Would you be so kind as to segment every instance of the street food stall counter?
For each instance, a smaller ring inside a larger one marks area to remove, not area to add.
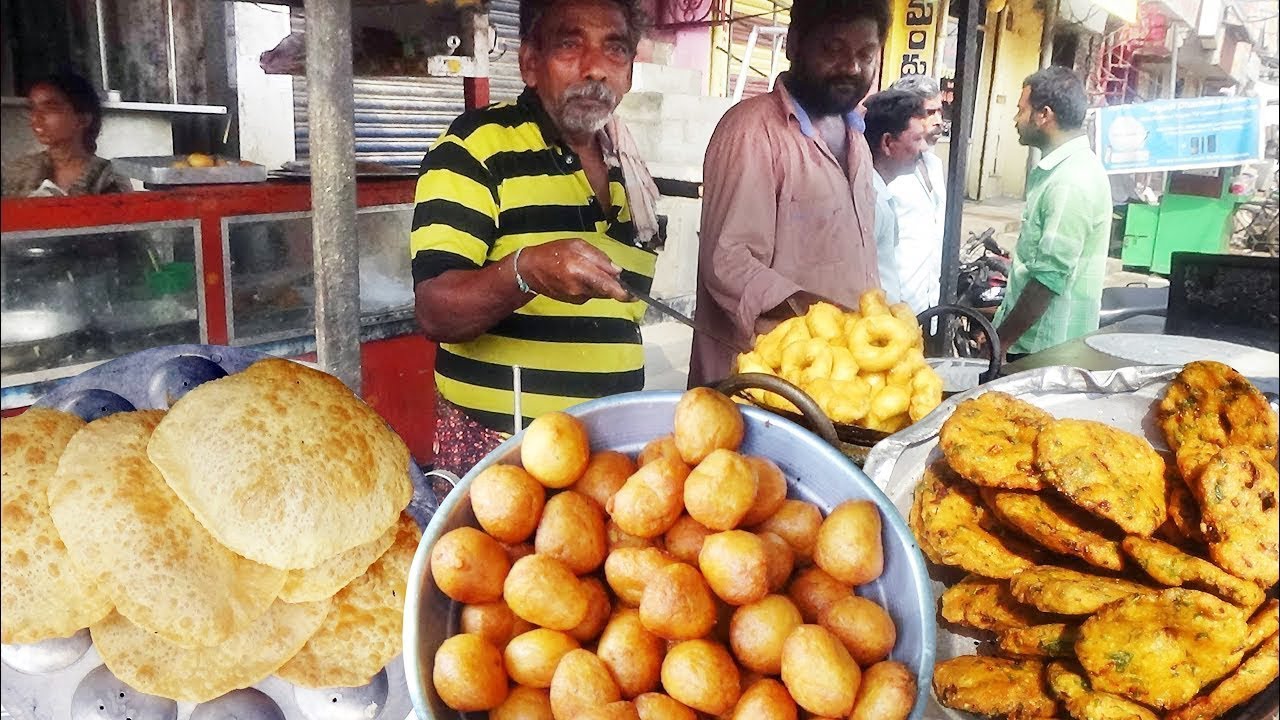
[[[306,182],[272,182],[249,185],[191,186],[171,190],[70,198],[7,199],[1,202],[0,242],[3,310],[2,407],[6,415],[31,404],[62,380],[112,358],[156,346],[196,343],[244,347],[284,357],[314,360],[316,311],[310,212],[311,188]],[[360,332],[364,397],[403,436],[420,464],[431,460],[434,422],[433,345],[415,332],[411,271],[404,248],[412,217],[412,179],[361,180],[357,186],[358,263],[360,278]]]

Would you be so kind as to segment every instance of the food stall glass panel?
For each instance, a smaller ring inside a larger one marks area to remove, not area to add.
[[[315,332],[315,305],[310,212],[236,216],[223,219],[225,277],[228,303],[228,333],[231,345],[246,345],[308,335]],[[360,302],[362,324],[409,318],[413,311],[413,282],[406,247],[413,209],[411,204],[365,207],[356,213],[359,248]]]
[[[202,301],[195,280],[201,275],[198,224],[193,221],[175,221],[53,230],[6,232],[0,237],[0,272],[3,276],[0,296],[4,386],[64,376],[77,366],[104,361],[135,351],[160,345],[203,342],[205,336]]]

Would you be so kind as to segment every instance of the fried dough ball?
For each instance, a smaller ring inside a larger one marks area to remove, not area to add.
[[[781,682],[771,678],[762,678],[753,682],[745,689],[733,711],[729,716],[729,720],[796,720],[798,716],[798,707]]]
[[[676,444],[674,435],[665,435],[649,441],[638,455],[636,465],[638,469],[661,457],[665,457],[687,465],[683,459]]]
[[[656,548],[621,548],[609,554],[605,562],[605,575],[608,585],[623,604],[633,607],[638,607],[642,600],[644,589],[651,578],[655,577],[659,570],[677,561],[669,554]]]
[[[633,700],[641,720],[698,720],[695,712],[677,701],[662,693],[651,692],[642,694]]]
[[[632,535],[645,538],[653,538],[667,531],[681,515],[683,508],[685,483],[688,473],[688,467],[682,463],[662,457],[643,466],[609,499],[606,508],[610,516],[620,529]]]
[[[674,434],[676,446],[685,463],[696,466],[716,449],[736,450],[742,441],[744,430],[744,423],[740,410],[734,402],[722,394],[709,388],[693,388],[685,393],[677,403],[674,420]]]
[[[817,506],[807,501],[787,499],[770,518],[754,528],[755,532],[772,532],[785,539],[795,552],[797,565],[807,564],[812,557],[813,549],[823,518],[821,512]]]
[[[433,546],[431,554],[431,572],[437,586],[451,599],[464,603],[482,603],[496,601],[503,596],[503,585],[511,566],[506,551],[501,544],[483,532],[472,527],[461,527],[446,533]]]
[[[828,630],[840,640],[860,667],[866,667],[886,659],[896,643],[896,627],[888,612],[874,601],[855,595],[848,595],[829,606],[820,616],[820,625]]]
[[[584,620],[567,633],[580,642],[587,642],[598,637],[607,623],[612,612],[612,603],[604,584],[601,580],[595,577],[582,578],[582,586],[588,597],[588,609]]]
[[[463,633],[447,638],[436,651],[432,673],[433,683],[441,699],[451,708],[464,712],[488,710],[501,704],[507,695],[508,683],[501,653],[491,644],[478,635]]]
[[[613,615],[600,638],[596,653],[608,668],[619,688],[623,698],[630,699],[656,688],[660,678],[661,667],[666,647],[664,640],[647,630],[641,621],[640,612],[625,607]]]
[[[756,472],[743,456],[730,450],[716,449],[692,470],[685,481],[683,495],[685,508],[690,516],[709,529],[722,531],[736,528],[753,504],[757,493]]]
[[[504,546],[508,557],[511,564],[514,564],[519,559],[535,553],[534,545],[530,541],[517,544]]]
[[[748,527],[764,522],[778,510],[786,499],[787,487],[786,478],[779,467],[771,460],[757,456],[745,456],[746,461],[754,471],[756,482],[755,496],[749,509],[740,521],[740,525]]]
[[[535,549],[537,553],[557,558],[566,564],[575,574],[582,575],[593,571],[602,564],[607,553],[607,538],[604,516],[599,506],[586,496],[571,490],[566,490],[555,495],[547,501],[535,535]]]
[[[546,689],[531,688],[517,685],[513,687],[503,703],[489,712],[489,720],[554,720],[551,708],[549,694]]]
[[[614,520],[610,519],[606,523],[606,534],[608,545],[608,549],[610,553],[618,549],[629,547],[639,548],[657,546],[657,538],[645,538],[629,534],[621,529]]]
[[[703,637],[713,629],[717,620],[717,606],[711,590],[698,570],[686,563],[673,563],[657,571],[648,581],[644,588],[639,605],[639,616],[645,628],[659,637],[669,640],[687,640]]]
[[[503,543],[513,544],[525,541],[537,527],[543,509],[545,498],[545,487],[521,467],[511,465],[491,465],[473,479],[470,491],[470,499],[473,510],[480,525],[490,536]]]
[[[506,669],[512,680],[521,685],[537,688],[546,688],[550,687],[555,670],[562,658],[570,652],[580,647],[577,641],[566,633],[542,628],[536,628],[513,639],[509,642],[503,653]]]
[[[788,597],[780,595],[769,595],[756,602],[741,606],[734,612],[730,625],[730,644],[737,659],[745,668],[763,675],[778,675],[781,670],[783,645],[792,631],[805,623],[799,611]]]
[[[639,720],[639,716],[633,703],[628,701],[619,701],[606,705],[588,709],[580,716],[580,720]]]
[[[783,589],[790,578],[795,564],[795,553],[784,539],[772,532],[762,532],[757,535],[764,544],[766,555],[767,577],[768,588],[770,592],[777,592]]]
[[[868,583],[879,577],[883,570],[884,561],[881,534],[881,518],[878,510],[872,502],[864,500],[851,500],[840,504],[829,514],[820,527],[814,546],[814,563],[844,584],[854,586]]]
[[[699,568],[716,595],[729,604],[742,605],[758,600],[768,594],[768,563],[765,546],[758,536],[742,530],[732,530],[708,536],[705,540],[699,556]]]
[[[578,578],[562,561],[545,555],[535,554],[520,559],[513,565],[504,585],[502,597],[517,616],[536,625],[554,630],[567,631],[579,625],[586,618],[589,597]]]
[[[782,681],[797,704],[812,713],[830,717],[847,717],[852,710],[860,682],[861,673],[858,666],[839,639],[826,629],[816,625],[801,625],[790,634],[784,644],[781,667]]]
[[[534,419],[525,430],[521,447],[521,463],[529,473],[546,487],[559,489],[569,487],[581,477],[590,459],[590,443],[585,426],[576,418],[564,412],[551,412]]]
[[[558,720],[575,720],[591,709],[607,705],[621,700],[620,690],[603,661],[589,650],[577,649],[566,654],[555,669],[550,688],[550,700],[554,716]]]
[[[686,563],[695,564],[705,538],[714,532],[688,515],[682,515],[666,533],[664,537],[664,546],[666,551],[681,561]]]
[[[601,509],[605,508],[609,499],[639,467],[626,455],[620,452],[607,450],[592,455],[582,475],[571,488],[593,500]]]
[[[884,661],[872,665],[863,672],[850,720],[905,720],[913,709],[916,693],[916,679],[907,667],[898,662]]]
[[[479,635],[500,650],[504,648],[511,639],[532,629],[532,625],[515,615],[502,599],[493,602],[465,605],[460,614],[460,632]]]
[[[661,679],[663,687],[672,698],[695,710],[714,715],[719,715],[728,712],[737,702],[740,692],[739,671],[728,651],[722,646],[712,641],[699,639],[681,642],[670,648],[662,664]]]
[[[800,612],[806,623],[818,623],[821,615],[833,605],[851,594],[851,588],[843,584],[818,567],[810,567],[798,573],[790,586],[788,594]]]

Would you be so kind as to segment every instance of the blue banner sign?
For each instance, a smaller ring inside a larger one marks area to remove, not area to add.
[[[1260,99],[1255,97],[1204,97],[1153,101],[1136,104],[1109,106],[1098,109],[1095,146],[1107,172],[1112,174],[1205,168],[1237,165],[1262,159],[1263,141]]]

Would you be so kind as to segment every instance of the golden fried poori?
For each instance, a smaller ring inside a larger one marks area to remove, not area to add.
[[[573,720],[580,717],[588,711],[621,700],[620,690],[603,661],[589,650],[577,649],[566,654],[556,667],[550,688],[550,700],[554,716],[558,720]]]
[[[1157,716],[1147,708],[1117,695],[1091,689],[1085,677],[1059,660],[1046,666],[1045,673],[1052,694],[1062,702],[1071,716],[1077,720],[1158,720]]]
[[[788,590],[789,597],[800,611],[806,623],[814,624],[818,622],[821,615],[832,605],[851,594],[851,588],[844,585],[824,571],[817,567],[811,567],[797,573]]]
[[[1036,438],[1036,465],[1042,472],[1045,480],[1078,506],[1098,516],[1116,523],[1128,533],[1148,537],[1167,519],[1163,460],[1144,439],[1096,421],[1067,419],[1050,422]]]
[[[639,616],[644,626],[649,632],[667,640],[687,640],[700,638],[708,634],[716,624],[717,608],[714,595],[699,571],[690,565],[679,562],[658,569],[644,586],[639,605]]]
[[[640,720],[697,720],[696,713],[681,703],[662,693],[651,692],[642,694],[633,700]]]
[[[1239,579],[1212,563],[1184,552],[1177,548],[1161,541],[1138,537],[1128,537],[1123,542],[1124,551],[1150,576],[1162,585],[1178,587],[1185,586],[1212,593],[1237,605],[1247,611],[1251,611],[1262,603],[1265,597],[1262,587],[1248,581]]]
[[[1265,690],[1280,674],[1280,636],[1273,632],[1257,650],[1208,693],[1197,698],[1168,714],[1165,720],[1213,720]]]
[[[787,488],[787,481],[780,468],[769,459],[757,456],[746,456],[746,460],[755,473],[756,483],[756,493],[751,506],[739,523],[743,526],[750,527],[763,522],[773,515],[779,509],[786,498]]]
[[[571,488],[593,500],[603,510],[612,496],[639,467],[625,454],[615,451],[607,450],[593,453],[581,477]]]
[[[717,449],[737,450],[744,436],[744,423],[741,412],[735,403],[724,395],[710,388],[694,388],[684,393],[677,404],[674,419],[674,437],[676,446],[681,456],[688,465],[695,466]]]
[[[979,656],[961,656],[936,663],[933,679],[934,692],[940,703],[947,707],[989,717],[1000,717],[1012,720],[1031,720],[1056,717],[1056,702],[1046,693],[1042,680],[1043,663],[1037,660],[1012,660],[1003,658]]]
[[[502,651],[502,655],[507,673],[516,684],[537,688],[549,688],[555,671],[561,659],[570,652],[580,647],[578,642],[566,633],[544,628],[535,628],[510,640]]]
[[[1029,627],[1046,622],[1045,615],[1031,606],[1020,603],[1010,592],[1008,580],[994,580],[970,574],[960,582],[948,588],[943,594],[941,600],[941,615],[946,621],[962,626],[991,631]]]
[[[856,595],[848,595],[828,607],[820,616],[820,625],[828,630],[841,641],[859,666],[866,667],[886,659],[896,643],[897,635],[896,626],[887,611],[873,601]]]
[[[560,560],[540,554],[534,554],[520,559],[513,564],[504,584],[502,597],[517,616],[533,624],[554,630],[566,631],[574,629],[586,618],[589,602],[589,595],[571,569]]]
[[[487,603],[463,605],[460,615],[460,632],[479,635],[501,651],[511,639],[523,633],[533,629],[532,625],[516,616],[502,599]]]
[[[1109,603],[1135,595],[1155,593],[1150,587],[1126,580],[1087,573],[1055,566],[1040,566],[1020,572],[1010,579],[1010,591],[1017,600],[1045,612],[1066,615],[1089,615]]]
[[[442,536],[432,548],[430,563],[432,575],[438,587],[451,599],[464,603],[479,603],[496,601],[503,596],[503,586],[511,566],[506,549],[490,536],[474,528],[462,527],[451,531]]]
[[[687,464],[664,457],[660,457],[637,470],[609,500],[605,508],[612,520],[626,533],[643,538],[653,538],[665,533],[681,515],[683,511],[685,481],[689,472]]]
[[[1275,457],[1274,451],[1269,458],[1262,450],[1246,445],[1231,445],[1221,451],[1188,483],[1201,508],[1202,525],[1210,556],[1217,565],[1237,576],[1270,587],[1280,580],[1280,478],[1272,461]]]
[[[481,472],[473,479],[469,496],[473,512],[484,531],[500,542],[510,544],[521,543],[530,537],[538,525],[545,502],[545,487],[521,467],[510,465],[492,465]]]
[[[554,720],[548,691],[544,689],[532,688],[517,685],[511,688],[505,700],[497,707],[489,711],[489,720]]]
[[[1116,530],[1092,515],[1055,496],[1039,493],[982,488],[981,496],[989,509],[1003,522],[1028,538],[1057,553],[1078,557],[1091,565],[1119,572],[1124,569],[1124,557],[1119,544]]]
[[[868,583],[879,577],[883,570],[884,559],[881,537],[881,524],[879,512],[872,502],[864,500],[851,500],[840,504],[829,514],[820,527],[815,543],[813,557],[815,564],[846,585],[856,586]]]
[[[731,647],[738,662],[747,669],[763,675],[777,675],[781,672],[782,648],[791,631],[805,623],[799,611],[787,597],[780,595],[768,595],[760,600],[737,608],[732,615],[729,634]]]
[[[641,604],[646,584],[664,567],[678,561],[668,553],[654,547],[634,548],[625,547],[612,551],[606,559],[604,569],[607,583],[622,604],[637,608]]]
[[[285,582],[279,593],[279,599],[291,603],[307,602],[329,598],[368,570],[370,566],[390,548],[399,530],[398,524],[389,529],[375,541],[358,546],[327,560],[314,568],[288,571]]]
[[[853,710],[848,720],[905,720],[913,709],[917,687],[915,678],[907,667],[900,663],[886,660],[872,665],[863,672]]]
[[[812,557],[814,545],[823,519],[820,509],[812,503],[800,500],[786,499],[770,518],[752,529],[755,533],[771,532],[781,537],[789,543],[794,551],[797,565],[808,564]]]
[[[581,643],[596,639],[604,629],[612,612],[612,602],[604,583],[596,577],[582,578],[582,587],[588,598],[588,609],[584,620],[575,627],[567,632]]]
[[[701,550],[704,539],[714,532],[688,515],[682,515],[665,534],[663,545],[667,552],[683,562],[696,565],[698,554]]]
[[[490,643],[479,635],[460,633],[446,639],[436,652],[433,667],[433,683],[442,701],[455,710],[466,712],[489,710],[498,707],[507,699],[508,685],[502,654]]]
[[[1035,441],[1041,430],[1053,420],[1052,416],[1035,406],[1001,392],[987,392],[960,403],[942,427],[939,436],[939,445],[949,465],[966,480],[982,486],[1011,489],[1040,490],[1044,485],[1035,467]]]
[[[784,643],[781,667],[781,677],[786,688],[799,706],[811,713],[832,717],[846,717],[852,710],[860,682],[861,673],[859,667],[840,640],[826,629],[817,625],[802,625],[792,631]]]
[[[1051,623],[1023,628],[1012,628],[1000,631],[997,635],[999,649],[1001,654],[1012,658],[1033,657],[1057,658],[1062,657],[1074,657],[1074,644],[1078,636],[1078,626],[1062,623]]]
[[[1237,371],[1221,363],[1210,361],[1199,361],[1187,364],[1172,381],[1158,407],[1157,421],[1164,433],[1170,447],[1178,456],[1178,464],[1184,478],[1190,481],[1198,477],[1202,464],[1211,459],[1216,452],[1230,445],[1246,445],[1257,448],[1268,461],[1275,459],[1278,428],[1277,417],[1262,393]]]
[[[1248,628],[1239,611],[1229,604],[1205,593],[1172,587],[1159,593],[1134,595],[1104,607],[1082,624],[1075,650],[1093,688],[1118,694],[1156,708],[1170,709],[1185,705],[1207,684],[1222,677],[1239,664]]]
[[[743,692],[728,719],[733,720],[796,720],[798,716],[797,705],[780,681],[770,678],[762,678],[749,685]]]
[[[571,490],[565,490],[553,496],[547,501],[535,535],[535,549],[537,553],[557,558],[578,575],[589,573],[600,567],[608,551],[605,521],[600,507],[587,497]]]
[[[724,601],[732,605],[744,605],[763,598],[769,591],[768,562],[765,545],[759,537],[747,531],[733,530],[710,535],[705,539],[699,555],[699,568],[713,592]]]
[[[663,639],[647,630],[638,611],[630,608],[624,608],[617,611],[610,620],[599,640],[596,653],[606,666],[617,683],[623,698],[630,699],[655,689],[659,683],[663,658],[666,650],[666,644]]]
[[[737,527],[752,506],[757,493],[756,472],[743,456],[731,450],[716,449],[692,470],[685,481],[684,490],[684,506],[689,515],[707,528],[719,531],[731,530]]]
[[[551,412],[534,419],[525,430],[521,446],[521,463],[527,472],[548,488],[566,488],[575,483],[583,474],[590,460],[590,444],[585,427],[580,420],[564,412]]]
[[[698,639],[677,643],[669,649],[662,663],[661,676],[662,686],[672,698],[694,710],[715,715],[721,715],[731,710],[738,700],[740,693],[739,671],[732,657],[724,647],[710,640]]]

